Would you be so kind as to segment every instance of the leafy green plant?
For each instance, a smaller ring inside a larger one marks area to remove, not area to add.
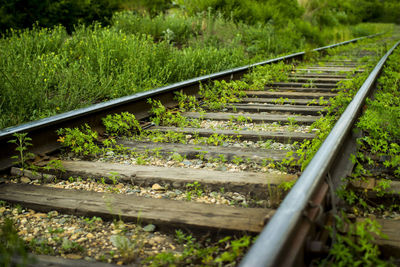
[[[139,122],[138,122],[133,114],[127,112],[123,112],[119,114],[115,114],[107,115],[107,117],[102,119],[103,123],[106,128],[107,133],[114,136],[119,136],[123,135],[130,136],[140,133],[142,129]]]
[[[215,259],[215,262],[220,263],[228,263],[233,264],[231,263],[236,263],[236,259],[241,255],[243,254],[243,251],[251,245],[251,237],[249,236],[243,236],[243,237],[237,240],[233,240],[230,242],[230,246],[228,250],[224,252],[219,256]],[[221,244],[229,240],[226,238],[219,241]]]
[[[112,181],[113,185],[116,185],[119,181],[121,177],[118,172],[110,172],[110,174],[108,178]]]
[[[118,251],[121,255],[124,260],[124,262],[128,263],[131,262],[138,257],[138,248],[135,243],[131,242],[126,236],[120,235],[114,235],[110,237],[112,244],[116,247]]]
[[[390,262],[386,262],[380,259],[379,260],[380,252],[376,240],[377,237],[385,237],[381,231],[381,227],[378,223],[367,218],[363,220],[352,223],[345,217],[343,218],[336,217],[337,227],[339,229],[343,229],[346,223],[348,227],[348,231],[343,233],[343,232],[336,233],[334,237],[335,241],[330,249],[328,257],[321,262],[322,266],[330,265],[351,266],[351,265],[374,266],[391,266]]]
[[[239,123],[251,123],[252,121],[253,120],[249,117],[246,117],[242,115],[237,115],[239,116],[235,117],[235,120]]]
[[[203,161],[205,159],[205,155],[209,152],[207,151],[198,151],[198,154],[197,152],[196,157]]]
[[[110,240],[114,247],[116,247],[118,252],[121,256],[124,263],[130,263],[137,259],[140,253],[144,246],[147,235],[146,233],[142,231],[144,229],[140,225],[140,221],[138,218],[138,224],[133,231],[137,238],[131,239],[126,236],[126,230],[125,225],[123,221],[114,221],[114,224],[117,230],[120,230],[119,233],[111,236]]]
[[[152,105],[150,112],[153,116],[151,117],[151,121],[157,125],[161,125],[168,126],[174,125],[180,127],[185,127],[190,125],[194,122],[192,120],[192,122],[183,117],[179,111],[172,111],[167,109],[160,101],[149,98],[147,102]]]
[[[18,236],[18,232],[14,225],[14,222],[9,218],[5,217],[3,221],[0,226],[0,266],[13,266],[12,261],[12,257],[19,256],[22,262],[20,263],[24,266],[30,263],[35,262],[35,259],[31,256],[29,256],[25,242]]]
[[[63,145],[61,146],[67,147],[75,154],[79,156],[94,156],[100,153],[101,151],[100,147],[97,145],[98,139],[98,132],[92,131],[89,125],[85,124],[79,128],[63,128],[58,130],[57,133],[59,137],[58,141]]]
[[[202,188],[202,186],[199,182],[195,181],[196,182],[186,184],[186,187],[190,193],[190,196],[193,193],[199,197],[203,195],[204,191]]]
[[[275,82],[279,82],[288,80],[288,75],[289,71],[293,68],[290,64],[287,64],[283,62],[279,62],[274,64],[269,64],[255,68],[249,73],[244,76],[244,81],[248,83],[248,87],[252,90],[264,90],[266,84],[270,84]],[[281,99],[277,102],[285,101],[285,99]]]
[[[287,102],[289,102],[289,98],[285,98],[281,97],[277,99],[275,99],[274,98],[273,103],[282,105],[286,103]]]
[[[296,118],[294,117],[288,117],[287,119],[288,121],[289,131],[293,131],[298,127]]]
[[[245,95],[244,89],[247,88],[247,84],[242,81],[235,81],[227,82],[223,80],[221,81],[216,80],[212,85],[201,85],[200,87],[199,94],[204,102],[203,106],[208,109],[212,110],[216,110],[224,108],[228,103],[232,103],[239,102]]]
[[[74,241],[72,241],[66,238],[63,238],[62,241],[61,245],[61,249],[60,250],[64,253],[73,253],[82,252],[84,249],[80,244]]]
[[[83,218],[85,222],[89,225],[91,225],[95,223],[96,222],[102,222],[102,221],[101,217],[93,216],[92,218],[88,218],[88,217]]]
[[[219,154],[218,157],[220,162],[222,163],[226,163],[227,162],[227,158],[226,158],[225,154]]]
[[[65,173],[66,171],[66,170],[61,161],[62,160],[56,159],[52,159],[45,165],[47,166],[42,167],[43,170],[50,171],[52,170],[58,173],[58,174]],[[44,180],[44,178],[42,175],[42,180]],[[56,177],[54,182],[56,182]]]
[[[232,160],[232,164],[233,163],[237,165],[241,164],[244,160],[242,160],[244,159],[238,156],[234,156]]]
[[[176,92],[175,95],[174,99],[178,101],[179,109],[183,111],[194,111],[198,109],[199,107],[199,103],[197,99],[194,95],[187,95],[180,91],[181,92]]]
[[[179,162],[181,162],[186,158],[180,154],[175,152],[176,153],[172,153],[171,158],[173,160]]]
[[[175,234],[176,234],[175,240],[183,247],[182,253],[163,252],[147,258],[144,262],[149,264],[151,266],[166,266],[164,265],[175,266],[191,265],[202,266],[222,266],[220,265],[232,266],[238,263],[252,242],[252,238],[246,235],[239,238],[234,238],[227,236],[215,242],[212,242],[206,239],[205,244],[201,244],[192,234],[186,234],[180,230],[176,230]]]
[[[291,180],[293,181],[286,181],[279,184],[278,188],[282,189],[284,192],[288,191],[293,187],[296,182],[296,180]]]
[[[19,164],[22,169],[24,169],[26,165],[26,161],[30,158],[34,157],[33,153],[28,152],[28,147],[33,145],[31,144],[32,139],[26,135],[28,134],[26,133],[14,133],[13,136],[17,138],[16,139],[10,140],[7,142],[15,144],[16,146],[15,150],[20,154],[11,157],[16,160],[15,161],[14,163]]]

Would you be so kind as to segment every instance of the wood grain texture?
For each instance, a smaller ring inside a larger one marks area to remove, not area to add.
[[[297,141],[312,140],[316,135],[311,133],[289,132],[268,132],[246,131],[224,130],[217,130],[198,128],[186,128],[159,126],[155,126],[148,129],[164,132],[171,131],[179,133],[190,134],[197,134],[202,137],[208,137],[214,134],[230,136],[235,137],[240,137],[240,140],[260,141],[267,140],[271,139],[279,142],[290,143]]]
[[[290,87],[288,88],[295,87],[299,87],[301,88],[305,86],[305,84],[308,84],[309,82],[310,81],[306,81],[304,82],[278,82],[271,84],[268,85],[268,87]],[[332,83],[324,82],[326,83],[321,83],[314,81],[313,81],[312,85],[314,87],[322,89],[322,88],[326,88],[330,89],[335,88],[338,86],[336,85],[338,84],[330,82]]]
[[[218,205],[212,205],[201,203],[178,201],[166,199],[155,199],[118,194],[92,192],[88,191],[60,189],[41,186],[22,184],[4,184],[0,186],[0,199],[10,202],[19,204],[25,207],[44,212],[53,210],[57,210],[63,213],[73,214],[79,216],[98,216],[111,219],[120,217],[122,220],[136,222],[139,218],[142,223],[152,223],[158,225],[181,226],[199,229],[218,230],[222,229],[227,230],[257,232],[261,231],[264,225],[264,219],[272,210],[257,208],[241,208]]]
[[[243,113],[237,114],[239,113],[225,112],[218,112],[201,114],[198,112],[185,112],[181,114],[185,117],[200,119],[218,120],[227,121],[233,118],[238,118],[239,116],[244,117],[250,120],[255,123],[270,123],[280,121],[280,122],[289,123],[290,119],[288,118],[295,118],[296,123],[309,125],[311,124],[320,118],[320,116],[306,116],[287,114],[263,114]]]
[[[286,99],[282,99],[282,100],[284,104],[299,105],[308,105],[312,100],[316,101],[316,104],[312,104],[315,105],[319,105],[319,100],[318,98],[308,99],[300,99],[288,98],[284,98]],[[277,101],[277,99],[269,98],[256,98],[246,97],[241,100],[241,103],[264,103],[275,104]],[[328,99],[324,99],[325,101]],[[323,106],[325,105],[321,105],[319,106]]]
[[[97,261],[94,262],[81,259],[76,260],[53,256],[45,255],[38,255],[30,254],[31,258],[33,257],[35,259],[31,262],[28,262],[26,267],[116,267],[121,265],[119,265],[109,263],[105,263]],[[24,266],[22,258],[18,257],[12,257],[12,266]],[[139,265],[137,265],[132,263],[132,264],[127,265],[131,267]]]
[[[121,139],[116,142],[123,145],[138,152],[153,151],[157,150],[160,153],[164,155],[170,155],[173,153],[178,153],[185,156],[188,159],[199,159],[200,155],[203,155],[205,160],[209,160],[224,155],[225,159],[230,163],[235,157],[239,157],[245,160],[249,160],[252,162],[260,163],[264,160],[273,161],[280,161],[286,157],[288,150],[279,150],[256,148],[232,147],[215,146],[197,145],[173,143],[162,143],[142,142],[138,142]]]
[[[326,98],[330,98],[336,96],[336,94],[334,93],[308,92],[292,92],[272,91],[247,91],[245,92],[247,96],[248,97],[269,98],[283,98],[304,99],[318,99],[321,97]]]
[[[232,110],[248,112],[273,112],[288,113],[306,115],[312,115],[316,116],[323,111],[324,107],[315,106],[299,105],[281,105],[275,104],[271,105],[255,104],[244,104],[237,103],[226,106],[227,110]]]
[[[314,77],[308,77],[310,78],[304,77],[300,77],[290,76],[289,79],[291,81],[302,82],[306,83],[311,81],[317,83],[335,83],[339,82],[343,80],[348,80],[350,79],[334,78],[330,78],[320,77],[322,78]]]
[[[297,175],[270,173],[242,172],[228,172],[203,169],[151,166],[133,165],[84,161],[61,161],[66,171],[63,176],[66,180],[69,176],[100,179],[102,177],[109,177],[114,173],[118,173],[120,182],[139,184],[149,186],[155,183],[164,184],[168,183],[175,187],[185,187],[187,183],[192,183],[197,180],[201,185],[214,190],[219,190],[222,186],[226,190],[240,192],[264,197],[268,195],[268,185],[274,186],[284,182],[296,179]]]

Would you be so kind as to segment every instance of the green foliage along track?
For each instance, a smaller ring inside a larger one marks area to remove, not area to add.
[[[355,36],[365,35],[392,29],[391,25],[373,24],[356,25],[362,19],[327,24],[306,15],[309,8],[287,2],[268,1],[268,6],[258,1],[244,1],[249,3],[248,9],[239,1],[232,1],[231,5],[226,1],[195,1],[192,3],[181,1],[174,6],[168,1],[140,1],[138,6],[134,5],[136,10],[113,13],[119,1],[98,1],[92,5],[86,5],[93,2],[65,1],[54,1],[49,12],[42,12],[43,16],[49,15],[47,22],[36,18],[37,13],[32,13],[32,24],[28,25],[28,14],[21,13],[21,22],[11,20],[0,41],[0,129],[64,112],[96,103],[124,96],[195,77],[266,59],[281,54],[350,39]],[[163,6],[169,10],[164,13],[153,13],[152,6]],[[11,0],[0,12],[4,12],[20,2]],[[53,21],[58,15],[63,25],[45,29],[40,27],[57,25],[57,21]],[[102,26],[98,21],[87,27],[93,19],[98,19],[110,26]],[[255,21],[243,21],[243,16],[254,17]],[[16,30],[30,26],[37,20],[37,24],[26,30]],[[193,3],[199,3],[199,14],[194,8]],[[2,22],[6,24],[10,17],[2,16]],[[41,3],[34,12],[45,9]],[[122,6],[129,7],[129,1],[122,1]],[[68,14],[59,14],[65,8]],[[228,15],[231,8],[232,18]]]

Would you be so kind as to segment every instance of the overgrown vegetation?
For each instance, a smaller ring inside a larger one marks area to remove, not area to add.
[[[398,62],[400,59],[400,51],[398,47],[389,58],[378,81],[377,89],[372,98],[367,99],[365,111],[357,123],[357,127],[363,131],[363,136],[357,140],[360,147],[359,152],[351,158],[355,165],[355,169],[350,177],[346,178],[350,181],[350,187],[342,188],[339,192],[339,196],[344,199],[351,209],[351,212],[361,215],[370,213],[381,214],[386,212],[397,211],[400,209],[400,204],[398,200],[398,192],[391,190],[391,181],[396,180],[400,178],[400,147],[398,143],[400,139],[400,111],[399,107],[400,103],[400,95],[398,90],[400,69]],[[364,190],[352,187],[351,185],[369,184],[370,179],[374,180],[374,186]],[[377,199],[371,201],[368,196],[375,195]]]
[[[349,73],[347,74],[350,79],[341,81],[338,85],[338,95],[330,99],[330,105],[325,108],[324,110],[326,114],[311,125],[311,128],[318,129],[317,133],[317,137],[312,140],[308,140],[301,143],[299,148],[296,152],[300,159],[296,160],[293,156],[295,152],[289,152],[285,163],[290,166],[296,164],[300,165],[303,171],[330,132],[336,122],[352,100],[363,83],[370,73],[367,70],[354,76],[354,73]],[[374,67],[375,61],[386,52],[379,47],[372,47],[367,43],[370,41],[364,41],[356,45],[362,46],[365,51],[370,50],[373,54],[362,58],[360,63],[363,63],[363,68],[368,69]],[[349,46],[333,49],[328,52],[330,54],[326,57],[333,59],[342,57],[346,57],[346,53],[348,53],[354,45],[349,45]]]
[[[120,0],[90,0],[86,1],[72,0],[31,0],[27,1],[21,0],[0,0],[0,32],[4,33],[8,28],[21,29],[30,27],[36,23],[40,26],[47,27],[52,27],[60,24],[64,26],[69,32],[73,31],[75,25],[81,23],[91,24],[94,20],[99,21],[104,24],[107,24],[113,13],[119,9]]]
[[[29,263],[34,263],[34,258],[28,255],[27,247],[24,241],[18,236],[18,232],[14,225],[14,221],[6,217],[2,218],[0,226],[0,265],[5,267],[12,266],[25,266]],[[12,257],[20,257],[21,262],[17,265],[12,261]]]
[[[382,260],[379,258],[380,252],[377,244],[376,243],[377,238],[383,238],[386,236],[381,232],[381,227],[378,223],[367,218],[367,219],[360,221],[352,222],[345,216],[342,217],[344,218],[336,217],[336,228],[334,231],[331,227],[331,234],[335,241],[330,249],[328,257],[319,262],[319,266],[350,266],[354,265],[359,266],[395,266],[387,261]]]
[[[329,5],[333,17],[350,16],[350,9],[342,10],[337,6],[317,1],[309,8],[297,4],[295,0],[261,2],[256,0],[236,1],[212,1],[208,0],[186,1],[120,1],[116,0],[86,1],[63,0],[53,1],[35,1],[23,6],[19,0],[5,2],[0,13],[8,14],[0,17],[3,29],[11,27],[0,41],[0,110],[0,128],[6,127],[46,117],[81,107],[147,90],[168,84],[265,59],[280,54],[338,41],[389,29],[388,25],[366,25],[348,27],[341,23],[357,23],[363,21],[363,15],[356,15],[357,19],[338,20],[336,24],[322,22],[313,15],[326,9],[317,9],[318,5]],[[117,13],[112,12],[122,7],[132,9]],[[32,25],[35,21],[39,22],[29,30],[18,30]],[[103,26],[98,23],[90,24],[94,20],[100,20]]]
[[[242,140],[240,135],[232,136],[215,133],[209,136],[201,136],[197,133],[186,134],[173,131],[163,131],[155,129],[143,130],[133,114],[123,112],[123,113],[109,115],[102,120],[106,130],[106,139],[101,140],[98,133],[94,131],[87,125],[76,128],[58,129],[59,137],[58,141],[75,156],[83,158],[117,153],[129,153],[137,158],[137,164],[147,164],[146,158],[150,156],[161,157],[160,151],[147,151],[143,154],[126,148],[117,144],[115,137],[123,135],[137,141],[148,141],[162,143],[174,143],[221,146]],[[200,88],[199,97],[190,96],[178,91],[175,98],[178,102],[178,106],[184,111],[196,111],[200,113],[200,118],[189,118],[182,115],[181,110],[167,108],[160,101],[149,98],[147,102],[151,105],[150,112],[150,121],[156,125],[181,127],[200,128],[202,116],[208,110],[221,110],[228,107],[232,103],[239,102],[244,96],[245,90],[256,89],[257,81],[262,75],[266,76],[262,79],[265,83],[286,79],[285,70],[292,68],[280,63],[255,68],[241,81],[216,81]],[[209,151],[199,151],[196,155],[199,159],[215,163],[225,163],[227,160],[223,154],[217,155],[217,157],[205,156]],[[230,128],[240,130],[240,124],[250,123],[251,119],[241,115],[231,117],[228,123]],[[230,160],[238,165],[246,161],[250,163],[251,159],[237,157]],[[180,162],[184,160],[184,156],[173,152],[170,159]],[[260,141],[256,143],[264,148],[269,148],[272,140]],[[254,163],[265,167],[273,161],[265,158],[262,162]],[[294,118],[289,118],[289,130],[296,127],[296,122]],[[277,167],[273,163],[270,167]]]
[[[181,253],[163,252],[151,257],[147,258],[145,262],[149,264],[149,266],[175,266],[188,265],[223,266],[234,266],[238,263],[253,241],[251,236],[244,236],[240,238],[235,238],[228,236],[213,243],[210,238],[205,241],[203,246],[190,234],[185,234],[180,230],[176,230],[176,241],[183,247],[183,251]]]
[[[141,132],[143,130],[142,129],[139,123],[136,119],[134,115],[127,112],[123,112],[120,114],[115,114],[107,115],[107,117],[102,120],[105,127],[107,133],[113,136],[123,135],[126,136],[131,136]]]

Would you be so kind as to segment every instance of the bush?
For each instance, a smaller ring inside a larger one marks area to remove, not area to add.
[[[182,44],[188,41],[191,37],[196,35],[200,29],[199,23],[192,18],[186,18],[182,16],[166,16],[161,14],[154,17],[153,18],[148,15],[143,16],[131,11],[120,12],[115,13],[112,19],[112,24],[114,28],[128,34],[135,34],[139,35],[146,34],[150,35],[157,41],[165,40],[171,42],[177,42],[178,44]]]
[[[43,27],[52,27],[56,25],[61,24],[66,27],[67,31],[71,32],[76,24],[81,23],[90,24],[95,20],[103,24],[107,24],[113,13],[119,9],[120,0],[88,0],[84,1],[76,0],[17,0],[0,0],[0,32],[4,32],[8,29],[12,28],[17,29],[29,28],[36,23]]]
[[[182,8],[190,15],[194,15],[200,12],[206,12],[210,10],[222,13],[226,18],[230,18],[237,22],[240,21],[253,24],[260,22],[265,23],[272,20],[276,23],[283,24],[289,19],[297,18],[300,17],[303,11],[296,0],[269,0],[265,1],[249,0],[178,0],[177,3]]]

